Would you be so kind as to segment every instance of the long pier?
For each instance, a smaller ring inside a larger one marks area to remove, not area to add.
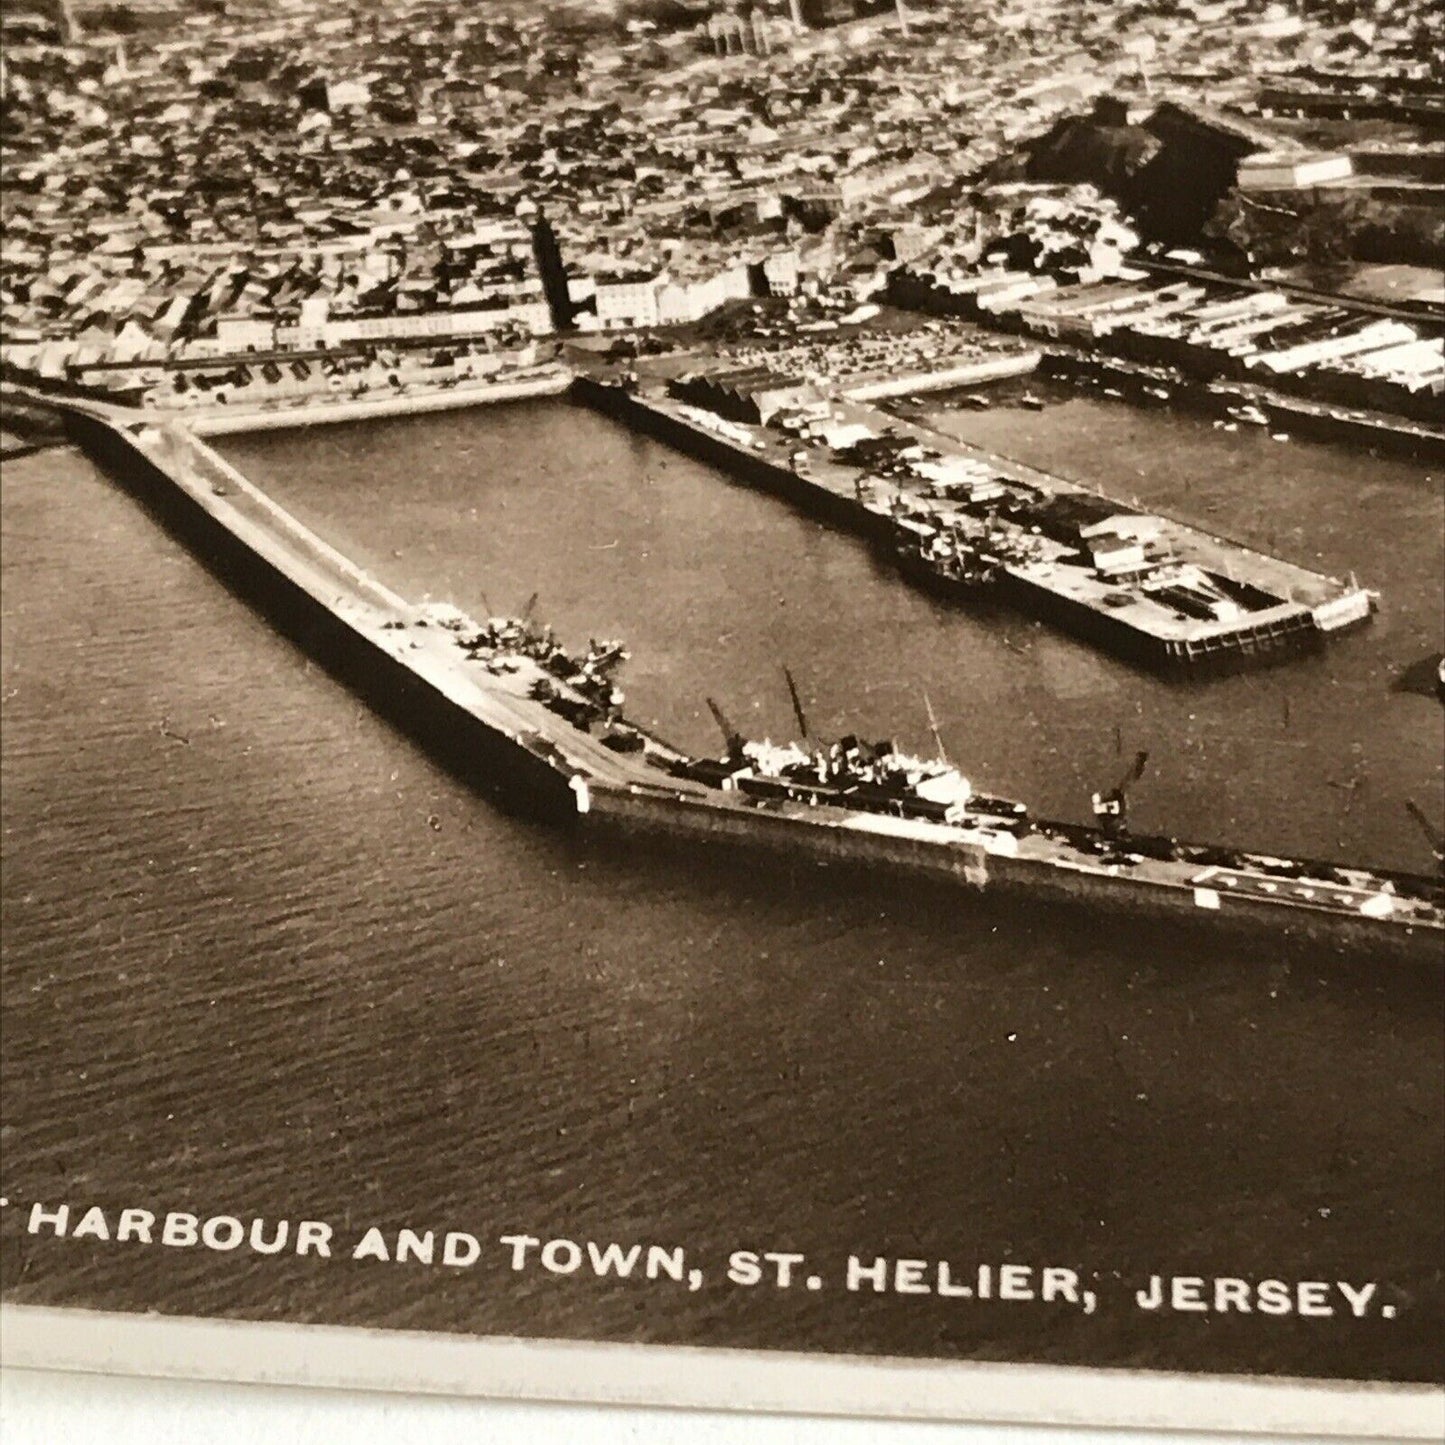
[[[969,458],[1027,503],[1044,527],[1005,525],[1035,554],[988,565],[991,589],[1005,602],[1141,667],[1181,678],[1242,670],[1316,649],[1330,636],[1369,620],[1375,599],[1364,587],[1327,577],[1156,513],[1148,515],[1066,480],[978,450],[919,424],[910,424],[917,442],[944,456]],[[195,435],[218,435],[430,411],[563,392],[844,527],[862,533],[893,554],[908,577],[926,588],[955,598],[977,589],[922,553],[923,538],[949,544],[950,527],[975,536],[998,525],[987,509],[957,498],[928,499],[920,478],[897,485],[887,503],[872,502],[862,494],[863,473],[815,443],[801,448],[766,425],[746,426],[676,402],[654,377],[640,390],[622,383],[619,369],[583,364],[576,370],[559,366],[542,375],[445,389],[261,407],[235,404],[169,413]],[[1048,535],[1047,511],[1077,504],[1155,533],[1143,544],[1149,558],[1133,573],[1104,567],[1081,541]],[[875,436],[897,431],[902,421],[868,402],[896,388],[864,384],[839,391],[828,403],[837,418]],[[1034,368],[1037,352],[969,365],[969,377]],[[910,535],[894,513],[899,504],[919,512]]]
[[[1152,513],[1160,531],[1155,544],[1168,552],[1175,565],[1198,568],[1247,602],[1225,617],[1200,616],[1170,605],[1168,588],[1152,589],[1104,577],[1083,557],[1060,545],[1038,562],[1012,562],[999,569],[996,594],[1019,608],[1139,665],[1178,676],[1238,670],[1315,649],[1331,635],[1368,621],[1374,608],[1371,593],[1356,584],[1331,578]],[[653,387],[643,392],[595,376],[578,376],[572,393],[580,400],[826,520],[885,545],[895,544],[899,531],[889,504],[869,503],[860,492],[861,471],[832,458],[824,446],[803,447],[766,427],[716,418]],[[1068,481],[983,452],[923,427],[909,426],[914,439],[943,453],[970,457],[1002,483],[1012,483],[1048,502],[1081,499],[1129,514],[1131,509]],[[857,423],[875,436],[901,427],[899,419],[857,403],[836,402],[837,420]],[[909,571],[923,586],[947,584],[925,565]],[[962,508],[932,503],[940,519],[968,516]]]
[[[386,690],[402,710],[415,710],[405,721],[461,729],[467,746],[480,741],[485,769],[477,781],[503,784],[501,791],[543,815],[568,817],[587,811],[587,783],[629,787],[656,786],[658,774],[645,772],[586,733],[563,725],[546,707],[468,662],[451,633],[433,622],[426,607],[410,603],[362,570],[284,510],[199,438],[174,423],[130,419],[91,408],[68,415],[70,433],[231,582],[272,616],[281,612],[289,632],[305,631],[332,667],[348,679],[363,671],[370,691]]]
[[[1445,900],[1422,878],[1318,866],[1318,874],[1278,877],[1234,865],[1217,850],[1186,850],[1177,857],[1102,855],[1078,829],[1041,822],[1016,836],[979,815],[948,824],[775,796],[763,800],[682,775],[661,764],[676,752],[618,752],[528,694],[524,682],[486,668],[430,608],[405,601],[312,533],[197,438],[178,426],[97,404],[65,411],[73,437],[224,580],[399,726],[428,744],[464,780],[533,816],[584,829],[673,836],[763,850],[806,861],[839,863],[939,880],[961,888],[961,898],[983,890],[1207,921],[1213,926],[1283,929],[1287,936],[1368,949],[1372,958],[1441,962]]]

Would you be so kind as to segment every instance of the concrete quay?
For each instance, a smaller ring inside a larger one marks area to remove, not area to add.
[[[701,785],[673,780],[603,746],[597,738],[563,723],[517,684],[469,661],[453,633],[432,621],[428,608],[408,603],[316,536],[196,437],[176,424],[89,404],[66,409],[70,435],[227,584],[403,730],[414,736],[469,782],[532,816],[572,818],[586,807],[585,781],[702,792]]]
[[[321,396],[266,406],[226,405],[172,413],[193,435],[206,437],[228,435],[449,411],[564,394],[571,383],[570,373],[559,369],[544,375],[522,379],[371,396]]]
[[[1008,602],[1140,666],[1182,677],[1238,670],[1315,649],[1333,634],[1369,620],[1375,602],[1368,590],[1151,513],[1151,551],[1161,563],[1148,574],[1152,582],[1106,576],[1081,551],[1046,538],[1037,544],[1038,560],[1010,562],[1000,569],[993,591]],[[868,498],[860,468],[837,460],[826,445],[804,446],[767,427],[719,418],[675,399],[660,385],[625,386],[605,375],[579,375],[573,389],[574,397],[834,523],[890,548],[899,540],[896,504],[925,504],[922,487],[901,484],[889,499]],[[982,451],[863,404],[838,400],[831,413],[840,426],[857,425],[876,437],[905,430],[911,439],[944,455],[967,457],[998,480],[1038,499],[1039,511],[1080,500],[1096,512],[1129,514],[1131,509],[1076,484]],[[1199,569],[1237,603],[1222,616],[1200,615],[1186,586],[1191,569]],[[965,597],[968,590],[914,559],[908,574],[925,587]],[[925,505],[940,522],[979,520],[966,503],[930,498]]]
[[[1017,836],[984,814],[947,824],[785,797],[764,800],[678,774],[671,766],[684,755],[643,733],[643,751],[617,752],[528,695],[526,677],[494,672],[468,655],[457,629],[433,608],[410,605],[309,531],[198,439],[174,425],[89,404],[66,412],[72,436],[224,582],[463,780],[522,814],[592,832],[714,842],[808,864],[910,875],[966,889],[1178,919],[1200,919],[1224,930],[1278,928],[1295,941],[1364,948],[1373,961],[1439,963],[1438,940],[1445,926],[1440,888],[1411,876],[1312,865],[1292,883],[1252,871],[1248,859],[1215,849],[1146,850],[1130,858],[1102,855],[1079,828],[1039,820]]]

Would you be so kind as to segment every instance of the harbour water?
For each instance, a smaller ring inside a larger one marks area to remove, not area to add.
[[[1439,979],[1390,977],[1276,944],[1253,947],[1078,915],[1007,915],[951,891],[831,884],[827,873],[655,849],[605,850],[510,816],[470,794],[265,625],[84,460],[56,451],[9,465],[4,496],[4,1186],[7,1197],[331,1221],[339,1228],[467,1229],[490,1245],[470,1271],[24,1238],[5,1211],[6,1299],[507,1333],[1423,1379],[1438,1371],[1444,1070]],[[781,665],[792,667],[818,736],[856,729],[929,749],[926,692],[950,756],[986,786],[1071,817],[1143,747],[1152,763],[1134,804],[1138,825],[1269,849],[1424,870],[1429,855],[1402,811],[1405,796],[1441,815],[1442,708],[1399,680],[1441,646],[1441,486],[1419,467],[1073,399],[1043,412],[950,413],[943,422],[1002,451],[1127,493],[1381,589],[1374,626],[1280,671],[1189,687],[1141,675],[1012,614],[971,615],[915,594],[863,546],[591,414],[556,402],[226,440],[220,448],[308,523],[398,589],[484,612],[517,610],[531,593],[565,642],[616,634],[630,643],[629,713],[699,751],[719,744],[703,699],[714,695],[748,732],[793,732]],[[1132,1298],[1152,1273],[1378,1281],[1400,1310],[1389,1322],[1143,1313]],[[1074,1267],[1099,1278],[1100,1310],[844,1292],[848,1254]],[[704,1288],[508,1272],[500,1234],[684,1245]],[[804,1252],[826,1282],[817,1292],[729,1288],[721,1265],[742,1248]]]

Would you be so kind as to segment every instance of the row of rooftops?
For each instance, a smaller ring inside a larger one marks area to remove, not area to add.
[[[1351,307],[1301,299],[1283,291],[1189,282],[1163,283],[1134,270],[1118,280],[1071,285],[1050,275],[997,269],[975,271],[972,289],[995,315],[1013,314],[1032,334],[1128,351],[1130,338],[1170,344],[1180,356],[1214,357],[1257,373],[1262,380],[1322,373],[1385,383],[1415,394],[1445,395],[1445,340],[1437,323],[1368,314]]]
[[[1160,75],[1201,68],[1229,90],[1233,52],[1214,30],[1248,11],[1242,0],[1192,26],[1138,9],[1122,27],[1116,13],[1045,0],[990,17],[954,0],[917,15],[909,38],[885,22],[719,63],[693,55],[687,35],[619,40],[537,13],[477,17],[432,0],[326,17],[299,0],[281,0],[265,13],[188,14],[158,36],[57,46],[25,38],[7,47],[5,238],[0,250],[0,304],[8,324],[45,333],[175,315],[184,328],[213,312],[213,278],[199,266],[182,276],[155,270],[147,256],[170,245],[203,246],[248,273],[242,291],[259,314],[282,313],[317,295],[358,313],[432,305],[480,302],[517,278],[485,266],[440,288],[428,270],[436,241],[479,223],[506,223],[523,197],[540,202],[556,223],[568,262],[584,275],[673,273],[702,277],[776,242],[779,198],[803,193],[839,208],[893,214],[898,193],[972,167],[1090,91],[1134,74],[1138,38],[1151,41]],[[397,273],[338,284],[310,276],[310,261],[353,243],[361,249],[403,244]],[[105,308],[63,305],[72,269],[143,288],[108,289]],[[745,211],[715,237],[711,216],[732,197]],[[1286,75],[1302,54],[1296,44],[1259,68]]]

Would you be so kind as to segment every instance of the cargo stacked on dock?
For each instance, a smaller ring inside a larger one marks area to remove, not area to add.
[[[855,737],[822,743],[810,736],[796,688],[789,681],[802,741],[781,746],[745,739],[718,713],[729,746],[722,759],[698,759],[622,718],[615,675],[626,651],[616,642],[594,643],[583,653],[569,652],[525,615],[479,624],[451,607],[415,607],[392,593],[296,521],[195,437],[102,407],[72,411],[74,435],[91,453],[120,470],[132,487],[256,605],[283,620],[292,634],[396,721],[442,750],[463,774],[549,817],[770,849],[778,852],[900,870],[976,889],[997,889],[1148,913],[1180,914],[1247,926],[1282,923],[1291,933],[1438,960],[1445,927],[1445,888],[1425,876],[1270,857],[1130,833],[1125,792],[1142,768],[1144,754],[1119,786],[1094,798],[1094,827],[1035,819],[1022,804],[979,791],[944,757],[922,759]]]
[[[1020,608],[1142,666],[1183,675],[1236,670],[1316,648],[1326,638],[1369,619],[1375,602],[1367,590],[1100,496],[1073,483],[982,452],[868,406],[830,395],[811,382],[757,368],[740,371],[700,370],[666,382],[644,370],[578,377],[577,398],[880,543],[911,579],[946,596],[966,596],[984,586]]]

